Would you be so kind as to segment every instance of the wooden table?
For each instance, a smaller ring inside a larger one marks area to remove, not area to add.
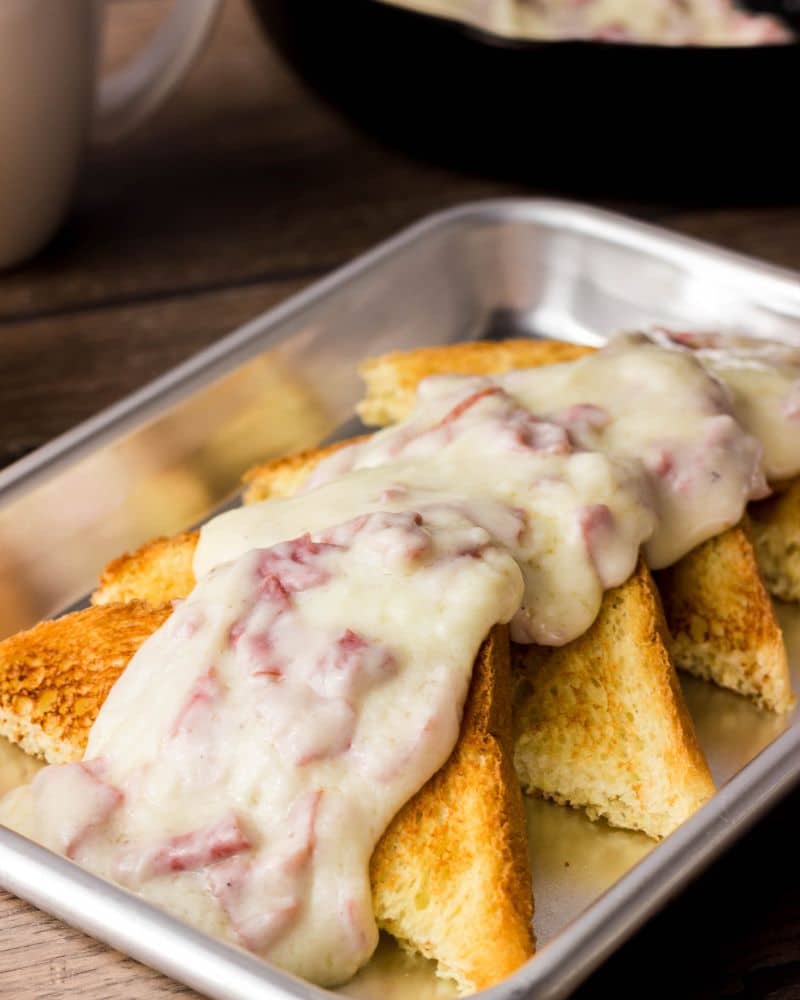
[[[10,463],[421,215],[467,199],[531,191],[526,187],[463,176],[409,160],[360,136],[303,92],[257,35],[243,0],[230,0],[211,45],[177,95],[146,128],[118,146],[90,154],[71,215],[59,236],[37,259],[0,279],[0,465]],[[800,999],[800,872],[796,844],[800,827],[800,793],[792,796],[603,967],[578,993],[585,1000],[608,995]],[[196,995],[0,892],[0,997],[16,1000],[149,998]],[[781,264],[800,268],[800,207],[691,207],[625,204],[625,211]],[[153,24],[163,0],[121,6],[113,32],[113,50],[124,54]]]

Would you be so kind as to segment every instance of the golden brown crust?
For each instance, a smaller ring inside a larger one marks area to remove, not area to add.
[[[364,441],[367,436],[361,436],[331,444],[327,446],[310,449],[291,455],[272,460],[249,469],[243,476],[243,481],[248,487],[243,496],[245,505],[271,498],[288,497],[295,493],[305,479],[321,460],[343,448]]]
[[[504,979],[534,953],[532,926],[533,903],[528,865],[524,809],[512,762],[511,685],[507,630],[497,627],[478,653],[457,747],[446,764],[397,815],[376,848],[371,861],[374,907],[379,924],[399,939],[439,962],[440,971],[453,977],[463,987],[480,990]]]
[[[602,816],[615,825],[642,830],[654,838],[667,835],[714,793],[713,781],[701,751],[666,646],[667,633],[656,588],[643,561],[625,585],[606,592],[598,619],[584,635],[563,647],[512,647],[520,683],[515,704],[515,762],[522,785],[532,793],[586,809],[593,818]]]
[[[0,734],[18,744],[26,751],[54,763],[78,759],[82,754],[92,724],[111,687],[141,643],[164,622],[171,612],[171,605],[153,607],[140,600],[77,611],[56,620],[43,622],[0,643]]]
[[[759,706],[778,712],[788,711],[794,703],[783,637],[757,565],[754,550],[743,527],[736,527],[708,540],[671,567],[656,574],[672,638],[671,650],[676,663],[681,668],[752,698]]]
[[[800,478],[780,484],[774,495],[766,500],[749,504],[750,532],[756,552],[759,567],[767,587],[771,594],[785,601],[800,602]]]
[[[147,543],[132,553],[125,553],[108,564],[101,575],[99,588],[92,596],[92,603],[96,605],[112,604],[136,599],[148,602],[154,606],[187,596],[195,584],[192,562],[199,535],[196,530],[167,538],[162,537]]]
[[[479,341],[424,348],[403,352],[398,351],[365,361],[358,369],[366,384],[366,396],[357,409],[362,420],[368,425],[383,426],[404,418],[413,407],[417,385],[423,378],[438,374],[498,374],[518,368],[533,367],[573,360],[591,352],[593,348],[566,342],[525,338],[500,341]]]

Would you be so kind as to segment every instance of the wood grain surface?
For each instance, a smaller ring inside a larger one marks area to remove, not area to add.
[[[212,42],[176,95],[149,124],[125,142],[89,154],[69,219],[55,240],[35,260],[0,277],[0,466],[11,462],[154,377],[236,326],[423,214],[467,199],[532,192],[532,188],[468,176],[413,162],[362,137],[303,91],[259,36],[243,1],[229,0]],[[581,1000],[615,997],[760,998],[800,1000],[800,794],[796,793],[764,819],[748,836],[624,947],[577,992]],[[0,997],[12,1000],[136,1000],[195,995],[0,891]],[[610,207],[788,266],[800,269],[800,205],[765,206],[617,204]],[[114,8],[109,60],[120,60],[150,31],[164,6],[163,0],[141,0]]]

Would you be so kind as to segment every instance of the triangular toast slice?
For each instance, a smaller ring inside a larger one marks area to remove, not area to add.
[[[612,821],[644,830],[654,836],[664,836],[713,793],[713,784],[702,758],[690,768],[678,767],[670,776],[670,799],[660,803],[643,802],[638,812],[631,808],[624,812],[612,803],[618,796],[618,775],[626,765],[621,762],[612,781],[608,779],[604,762],[600,767],[596,755],[583,760],[584,769],[595,773],[591,787],[594,799],[574,795],[574,784],[566,778],[559,797],[547,784],[539,789],[526,780],[527,790],[541,792],[586,808],[594,816],[602,815]],[[197,537],[183,535],[169,547],[168,541],[159,540],[112,564],[102,577],[101,588],[93,597],[97,602],[153,592],[153,583],[164,578],[165,545],[170,550],[169,561],[190,563]],[[637,670],[663,680],[666,671],[673,677],[670,693],[654,704],[652,711],[666,711],[666,721],[652,723],[670,728],[674,745],[684,748],[683,761],[697,761],[696,739],[662,637],[664,631],[653,626],[654,641],[640,650]],[[292,495],[321,460],[351,442],[340,442],[327,448],[308,451],[269,463],[247,473],[246,503]],[[585,655],[586,639],[565,646],[559,668],[570,682],[594,689],[597,683],[591,660]],[[610,609],[590,632],[593,641],[611,649],[619,622],[611,596],[606,594],[604,609]],[[608,670],[602,680],[608,702],[621,705],[630,696],[624,677]],[[565,745],[572,737],[559,729],[569,723],[569,710],[553,714],[547,739],[552,746]],[[642,567],[636,578],[619,589],[629,596],[628,604],[634,607],[655,589],[642,587],[640,577],[650,575]],[[643,620],[654,620],[656,616],[652,599],[641,606]],[[566,757],[553,774],[566,775],[573,762]],[[557,687],[558,697],[566,698],[565,706],[571,704],[573,697],[567,687]],[[648,706],[631,705],[634,714],[648,712]],[[153,595],[167,601],[171,595],[164,592]],[[634,789],[627,798],[636,798]]]
[[[404,946],[437,961],[439,973],[455,980],[462,991],[479,990],[502,980],[533,954],[532,914],[533,906],[523,806],[512,763],[511,682],[507,630],[498,626],[489,636],[477,656],[457,746],[447,763],[399,812],[379,843],[371,861],[374,909],[379,925],[395,935]],[[37,626],[0,643],[0,733],[48,762],[61,763],[81,759],[92,723],[113,684],[139,646],[172,613],[169,603],[156,607],[134,600],[89,608]],[[154,578],[167,601],[187,594],[185,583],[169,592],[164,574]],[[171,552],[181,558],[192,550],[185,534]],[[166,559],[164,545],[155,549],[151,568]]]
[[[374,851],[370,868],[376,917],[379,924],[409,948],[437,961],[439,974],[455,979],[462,989],[483,989],[503,979],[533,954],[531,878],[528,867],[524,807],[513,763],[512,690],[507,629],[496,627],[485,642],[476,661],[458,743],[447,764],[400,811]]]
[[[744,526],[738,526],[704,542],[673,566],[655,574],[672,637],[671,650],[676,663],[684,670],[751,698],[760,707],[779,712],[790,710],[794,702],[783,636],[758,567],[754,550]]]
[[[760,706],[783,713],[794,705],[785,650],[777,620],[766,594],[749,538],[736,528],[701,546],[658,579],[669,629],[675,638],[672,653],[678,667],[752,697]],[[390,354],[363,362],[360,370],[366,384],[367,394],[357,410],[365,423],[382,425],[403,419],[414,405],[416,386],[424,377],[444,373],[499,374],[516,368],[533,367],[574,359],[590,352],[591,348],[555,341],[513,340],[501,342],[471,342]],[[800,556],[783,560],[800,534],[800,488],[789,492],[775,506],[752,505],[759,519],[755,546],[772,592],[784,597],[800,592]],[[742,572],[735,581],[725,576],[725,568],[734,565]]]
[[[564,647],[513,646],[513,657],[519,685],[515,700],[515,765],[525,790],[565,804],[584,808],[593,819],[602,816],[614,825],[639,829],[657,838],[672,830],[707,800],[713,790],[707,767],[695,735],[666,646],[666,630],[657,590],[642,560],[632,579],[607,593],[598,618],[585,634]]]

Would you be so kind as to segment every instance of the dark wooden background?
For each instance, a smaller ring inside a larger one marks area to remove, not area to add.
[[[471,198],[534,192],[525,186],[465,176],[413,162],[362,137],[303,92],[259,36],[242,0],[229,0],[211,44],[174,97],[147,126],[121,144],[89,154],[70,217],[54,242],[31,263],[0,276],[0,466],[10,463],[423,214]],[[800,792],[762,821],[742,842],[624,947],[577,994],[583,1000],[617,997],[757,998],[800,1000]],[[0,892],[0,996],[20,1000],[141,998],[194,995]],[[765,207],[618,203],[610,207],[800,270],[800,204]],[[108,59],[117,60],[149,32],[165,0],[142,0],[115,10]]]

